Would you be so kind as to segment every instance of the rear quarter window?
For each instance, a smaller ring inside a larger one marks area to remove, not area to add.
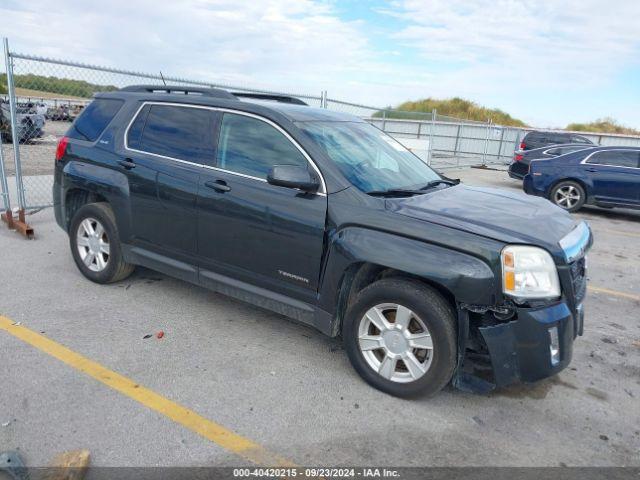
[[[93,142],[97,140],[120,109],[124,103],[124,100],[115,99],[99,98],[94,100],[86,107],[67,133],[68,137],[81,140],[85,140]]]
[[[207,164],[213,161],[215,152],[214,137],[215,113],[208,109],[193,107],[154,104],[142,109],[130,127],[127,138],[127,146],[143,152],[195,163]]]
[[[571,140],[573,144],[574,143],[580,143],[591,144],[592,142],[588,139],[586,137],[580,136],[572,136]]]
[[[639,167],[640,159],[640,152],[636,151],[614,150],[604,151],[596,152],[587,159],[586,163],[620,167],[637,168]]]

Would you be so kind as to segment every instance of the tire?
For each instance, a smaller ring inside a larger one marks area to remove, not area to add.
[[[388,278],[376,282],[363,289],[348,310],[344,320],[342,332],[345,349],[354,368],[365,381],[375,388],[397,397],[429,396],[436,393],[449,383],[455,369],[457,348],[456,318],[450,305],[435,289],[416,281],[399,278]],[[376,311],[382,313],[391,329],[384,330],[377,328],[370,318],[376,318]],[[432,349],[415,349],[416,341],[422,345],[429,342],[425,338],[425,333],[430,334]],[[396,324],[396,318],[410,318],[407,329]],[[416,366],[415,359],[420,364],[420,370]],[[381,344],[383,348],[370,347]],[[398,307],[394,313],[393,304]],[[408,340],[407,335],[416,340]],[[422,334],[421,340],[416,339]],[[410,310],[409,316],[406,309]]]
[[[584,188],[577,182],[569,180],[564,180],[555,185],[552,189],[549,195],[549,200],[564,210],[571,212],[576,212],[583,206],[586,200],[586,194]]]
[[[78,268],[85,277],[94,282],[104,284],[116,282],[124,279],[132,273],[135,266],[124,261],[114,214],[108,203],[92,203],[80,207],[74,215],[71,221],[69,231],[69,237],[72,256]],[[95,235],[88,234],[92,228]],[[100,236],[99,225],[103,228]],[[86,239],[81,241],[80,236]]]

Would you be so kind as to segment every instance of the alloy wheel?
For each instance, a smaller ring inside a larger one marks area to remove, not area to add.
[[[76,238],[77,250],[84,265],[92,271],[97,272],[101,272],[106,268],[109,261],[110,251],[109,239],[103,226],[99,221],[93,218],[85,218],[78,227]]]
[[[358,334],[358,344],[361,352],[368,365],[382,377],[394,382],[403,383],[413,382],[424,376],[431,366],[433,358],[433,344],[431,335],[425,324],[416,313],[404,306],[393,303],[387,303],[374,306],[367,311],[360,322]]]
[[[560,206],[566,209],[571,209],[580,201],[581,195],[577,188],[572,185],[566,185],[557,189],[554,198],[555,203]]]

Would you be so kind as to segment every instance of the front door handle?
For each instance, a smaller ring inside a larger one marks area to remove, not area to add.
[[[207,187],[215,190],[222,193],[227,192],[231,190],[231,187],[228,186],[225,181],[221,180],[218,180],[214,181],[207,181],[203,184]]]
[[[126,169],[131,169],[135,168],[136,164],[135,163],[132,159],[128,158],[125,158],[127,159],[117,161],[119,162],[117,163],[122,166]]]
[[[586,171],[589,172],[590,172],[594,173],[598,171],[596,168],[590,167],[592,168],[586,168]]]

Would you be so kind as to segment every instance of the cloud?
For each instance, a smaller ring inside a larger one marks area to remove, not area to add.
[[[451,77],[456,83],[460,76],[472,75],[497,81],[518,81],[520,86],[539,85],[554,87],[576,86],[581,87],[602,84],[619,72],[622,66],[630,62],[638,64],[640,55],[640,38],[637,33],[640,5],[637,0],[619,0],[608,5],[596,0],[537,1],[533,0],[433,0],[426,2],[417,0],[393,1],[381,12],[407,21],[407,25],[393,35],[397,41],[416,50],[425,59],[459,65]]]
[[[637,79],[633,72],[640,72],[640,37],[637,33],[640,4],[639,0],[561,0],[395,0],[349,11],[354,3],[331,0],[187,0],[180,2],[162,2],[147,0],[59,0],[54,6],[43,0],[5,0],[0,7],[3,29],[15,51],[131,70],[156,73],[238,86],[319,95],[321,90],[328,89],[330,97],[378,106],[394,105],[408,99],[461,96],[492,107],[499,107],[528,121],[561,124],[610,114],[631,125],[640,125],[639,113],[628,105],[640,102],[640,88],[633,89],[628,78]],[[81,73],[87,81],[118,84],[115,75]],[[42,68],[33,73],[55,75],[63,70]],[[355,10],[363,13],[360,20],[353,20]]]
[[[359,31],[361,24],[356,21],[343,21],[335,15],[329,5],[308,0],[274,0],[247,2],[224,0],[189,0],[180,2],[132,1],[117,0],[107,3],[95,0],[81,1],[71,0],[59,1],[53,9],[49,1],[35,0],[11,4],[0,11],[5,32],[10,37],[14,50],[57,58],[76,59],[86,62],[155,73],[161,68],[166,74],[212,81],[234,82],[249,86],[279,88],[295,86],[319,94],[323,84],[336,76],[342,76],[370,59],[366,36]]]

